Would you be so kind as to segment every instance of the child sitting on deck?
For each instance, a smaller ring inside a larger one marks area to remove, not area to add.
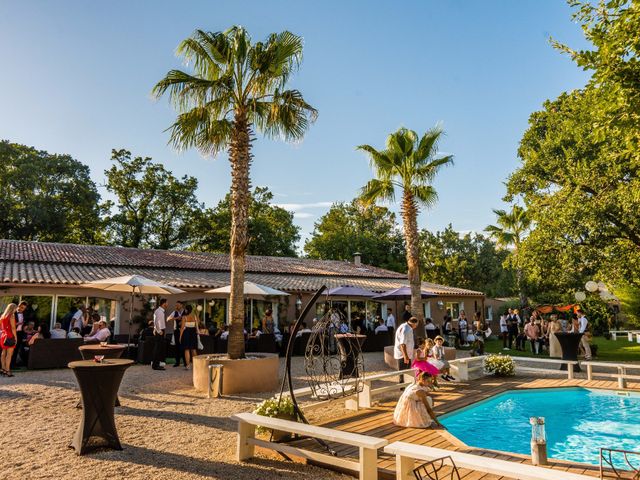
[[[394,424],[404,427],[421,428],[429,428],[435,425],[441,426],[433,410],[433,400],[428,394],[434,378],[429,372],[422,372],[418,375],[417,382],[412,385],[405,390],[398,401],[393,416]]]

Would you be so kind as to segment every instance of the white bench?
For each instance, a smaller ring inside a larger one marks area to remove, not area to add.
[[[365,408],[369,408],[373,406],[373,400],[374,396],[391,391],[399,390],[413,384],[414,381],[415,369],[406,369],[401,371],[389,372],[367,376],[361,380],[363,385],[362,391],[358,395],[356,410],[358,407]],[[396,382],[382,387],[373,388],[373,382],[399,376],[403,375],[403,381],[400,383]],[[346,404],[346,408],[353,408],[352,404],[349,400]]]
[[[518,365],[520,363],[540,363],[560,365],[567,364],[567,379],[574,379],[574,367],[580,363],[577,361],[547,358],[525,357],[515,357],[514,355],[513,359],[516,363],[516,372],[520,371],[522,372],[545,373],[557,373],[561,370],[553,370],[544,368],[530,367],[526,367]]]
[[[267,417],[251,413],[239,413],[230,417],[238,423],[237,454],[237,461],[245,461],[254,456],[256,446],[304,458],[309,460],[331,464],[344,469],[357,472],[360,480],[376,480],[378,476],[377,464],[378,450],[388,444],[388,440],[384,439],[285,420]],[[290,445],[266,441],[255,438],[255,430],[257,426],[278,430],[332,442],[358,447],[359,455],[357,462],[323,453],[303,449]]]
[[[571,473],[561,470],[540,467],[486,457],[403,442],[393,442],[384,448],[385,452],[396,456],[396,480],[410,480],[414,478],[412,472],[415,467],[415,460],[424,462],[444,457],[450,456],[458,468],[465,468],[480,472],[522,480],[593,480],[593,477]]]
[[[621,335],[626,334],[629,342],[633,342],[633,336],[636,335],[637,337],[637,342],[640,343],[640,331],[636,330],[613,330],[609,332],[612,336],[612,340],[616,341],[619,334]]]
[[[473,357],[461,358],[449,362],[452,372],[450,373],[460,381],[468,381],[473,378],[478,378],[484,375],[484,362],[485,356],[477,356]],[[477,375],[476,372],[480,372],[480,375]]]
[[[592,380],[594,375],[611,378],[617,378],[619,388],[623,389],[627,387],[626,380],[636,380],[640,381],[640,375],[631,375],[627,374],[627,370],[640,370],[640,365],[636,364],[611,363],[607,362],[597,362],[587,361],[582,363],[582,364],[587,366],[587,379]],[[617,369],[617,373],[592,372],[594,366],[598,367],[613,368]]]

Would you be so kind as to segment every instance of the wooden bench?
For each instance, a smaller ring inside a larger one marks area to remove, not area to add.
[[[633,336],[636,335],[637,337],[637,342],[640,343],[640,331],[636,330],[613,330],[609,332],[611,334],[612,340],[616,341],[617,339],[617,335],[622,334],[627,334],[627,337],[629,342],[633,342]]]
[[[524,367],[517,364],[519,363],[540,363],[560,365],[566,364],[567,368],[567,379],[574,379],[574,367],[580,363],[577,361],[547,358],[525,357],[515,357],[514,355],[513,359],[516,363],[516,371],[538,373],[557,373],[561,371],[557,370],[552,370],[543,368],[531,367]]]
[[[378,476],[377,464],[378,450],[389,443],[386,439],[379,438],[280,419],[267,417],[251,413],[239,413],[230,417],[238,423],[237,452],[237,461],[244,461],[254,456],[256,446],[307,459],[313,461],[331,464],[343,469],[357,472],[359,480],[376,480]],[[258,426],[287,432],[331,442],[358,447],[359,453],[357,462],[325,453],[321,453],[303,449],[289,445],[262,440],[255,438],[255,430]]]
[[[611,363],[607,362],[597,362],[587,361],[582,363],[582,364],[587,366],[587,379],[592,380],[594,375],[593,366],[598,367],[613,368],[617,369],[617,373],[613,373],[595,372],[595,375],[602,377],[617,378],[618,382],[618,387],[622,389],[627,388],[626,380],[636,380],[640,381],[640,375],[631,375],[627,374],[627,370],[640,370],[640,365],[636,364]]]
[[[449,455],[458,468],[464,468],[489,474],[522,480],[593,480],[593,477],[571,473],[562,470],[545,468],[502,460],[494,458],[458,452],[403,442],[393,442],[384,448],[385,453],[396,455],[396,480],[410,480],[414,478],[412,472],[415,467],[415,460],[424,462],[448,456]]]

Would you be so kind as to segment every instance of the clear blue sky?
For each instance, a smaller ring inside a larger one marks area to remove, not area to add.
[[[436,207],[420,216],[420,227],[435,230],[452,223],[457,230],[481,230],[494,220],[491,208],[501,207],[505,177],[518,166],[516,151],[530,113],[540,108],[543,101],[564,91],[583,86],[588,76],[548,44],[550,36],[578,48],[585,45],[579,26],[571,21],[571,11],[562,0],[412,1],[180,1],[152,0],[93,2],[81,1],[0,1],[0,138],[57,153],[67,153],[90,166],[94,180],[102,185],[112,148],[127,148],[135,155],[151,156],[179,175],[189,174],[199,178],[199,199],[212,206],[228,191],[230,175],[226,155],[207,160],[194,151],[178,154],[168,147],[166,129],[176,115],[166,100],[152,101],[148,92],[169,69],[180,66],[173,49],[196,28],[218,31],[237,23],[246,27],[257,41],[271,32],[287,29],[305,37],[305,60],[293,83],[319,111],[319,117],[301,144],[290,145],[260,138],[255,144],[255,160],[252,171],[253,185],[267,185],[276,195],[277,202],[296,210],[296,222],[306,237],[331,202],[351,200],[371,176],[366,158],[354,148],[365,142],[381,148],[388,133],[403,125],[421,132],[441,121],[447,135],[439,149],[455,155],[455,166],[443,171],[435,184],[441,198]]]

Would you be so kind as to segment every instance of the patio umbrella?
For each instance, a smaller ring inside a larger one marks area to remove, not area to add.
[[[129,312],[128,349],[131,342],[131,334],[132,316],[134,296],[136,293],[141,294],[174,294],[185,293],[183,290],[158,282],[152,280],[140,275],[129,275],[127,276],[116,277],[97,280],[80,285],[81,287],[99,289],[107,291],[116,292],[130,293],[131,297],[130,311]]]
[[[382,293],[372,298],[374,300],[382,301],[389,300],[411,300],[411,288],[408,286],[400,287],[400,288],[393,289]],[[421,290],[421,298],[428,298],[437,297],[438,295],[432,292]]]
[[[342,297],[363,297],[368,298],[375,297],[377,294],[374,292],[357,287],[346,285],[338,287],[331,289],[327,292],[327,296]]]
[[[269,296],[287,296],[290,294],[270,287],[247,281],[245,280],[243,292],[246,297],[251,298],[263,298]],[[205,291],[204,293],[208,293],[230,295],[231,291],[231,285],[227,285],[227,286]]]

